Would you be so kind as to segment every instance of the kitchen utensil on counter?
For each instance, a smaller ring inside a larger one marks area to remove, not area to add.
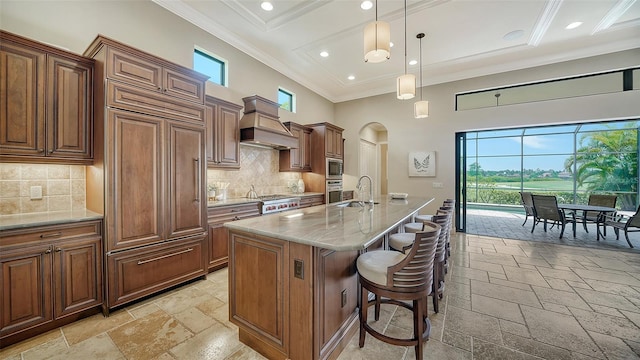
[[[256,193],[254,185],[251,185],[251,189],[247,194],[247,198],[252,199],[256,199],[258,198],[257,191]]]

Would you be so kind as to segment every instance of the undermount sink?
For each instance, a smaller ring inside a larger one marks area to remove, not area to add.
[[[349,201],[345,202],[336,204],[336,206],[341,207],[362,207],[368,204],[369,203],[366,203],[358,201]],[[378,202],[374,202],[374,204],[378,204]]]

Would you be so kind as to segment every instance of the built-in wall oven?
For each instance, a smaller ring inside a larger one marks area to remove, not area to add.
[[[326,180],[326,203],[332,203],[339,202],[343,200],[343,189],[342,180]]]
[[[331,158],[326,158],[326,180],[342,180],[343,174],[343,160]]]

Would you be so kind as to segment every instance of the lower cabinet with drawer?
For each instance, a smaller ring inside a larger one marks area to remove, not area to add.
[[[260,202],[239,204],[215,206],[208,208],[209,261],[208,268],[210,272],[228,266],[229,244],[228,233],[226,229],[223,225],[226,222],[238,220],[253,217],[260,215]]]
[[[4,231],[0,237],[0,285],[1,291],[0,340],[1,348],[98,312],[103,302],[101,220],[9,230]]]
[[[206,263],[206,251],[205,234],[174,240],[158,244],[107,254],[106,260],[107,264],[107,291],[108,307],[112,308],[132,301],[182,283],[189,280],[205,275]]]
[[[300,201],[300,208],[304,208],[313,206],[322,205],[324,202],[324,195],[320,194],[319,195],[315,195],[301,196]]]

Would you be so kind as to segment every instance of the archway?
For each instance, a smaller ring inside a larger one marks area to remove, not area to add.
[[[388,133],[385,126],[377,122],[373,122],[363,126],[359,133],[359,141],[358,172],[359,176],[367,175],[371,177],[373,181],[374,187],[373,191],[375,196],[383,195],[388,193],[388,165],[387,161],[388,157]]]

